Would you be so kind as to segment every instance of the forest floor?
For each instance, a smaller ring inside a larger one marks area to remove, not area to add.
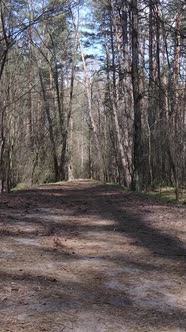
[[[0,331],[23,332],[66,332],[70,331],[89,332],[152,332],[181,332],[186,331],[186,248],[184,244],[186,232],[186,208],[174,206],[147,199],[130,192],[123,192],[115,188],[88,181],[75,181],[62,184],[50,185],[16,192],[0,197]]]

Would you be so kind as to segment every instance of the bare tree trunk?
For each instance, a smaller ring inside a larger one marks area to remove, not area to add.
[[[128,187],[130,187],[131,179],[129,171],[129,166],[127,158],[127,154],[124,149],[123,142],[123,136],[121,133],[121,131],[119,123],[118,113],[117,108],[118,108],[117,97],[117,91],[115,72],[116,72],[115,63],[114,57],[115,57],[114,45],[113,38],[113,32],[111,35],[112,59],[113,75],[113,92],[111,91],[110,80],[109,75],[110,61],[109,51],[106,42],[105,45],[106,52],[107,58],[107,73],[108,71],[107,79],[109,91],[110,100],[114,119],[114,123],[115,127],[117,140],[120,154],[122,167],[122,171],[124,176],[124,184]],[[121,65],[121,50],[119,44],[118,45],[118,51],[120,54],[120,67]]]
[[[148,140],[148,163],[150,179],[150,184],[152,187],[153,183],[153,177],[152,156],[152,149],[153,131],[155,123],[154,114],[154,93],[153,88],[154,84],[154,80],[153,59],[153,47],[154,33],[153,28],[154,30],[153,19],[153,0],[149,0],[149,87],[148,100],[149,104],[148,109],[148,131],[149,135]]]
[[[67,118],[66,124],[66,128],[63,129],[63,133],[62,138],[63,138],[63,142],[60,160],[60,164],[61,180],[63,180],[67,179],[68,174],[66,174],[65,168],[68,157],[67,155],[68,145],[68,137],[70,125],[71,117],[72,113],[72,109],[73,103],[72,105],[73,99],[74,81],[74,77],[75,67],[74,63],[72,63],[71,74],[70,83],[70,87],[69,104]],[[69,168],[68,164],[67,166],[67,170]]]
[[[49,131],[50,139],[52,147],[52,153],[54,166],[55,178],[56,183],[59,179],[59,173],[58,162],[56,146],[55,141],[53,129],[52,119],[51,118],[49,106],[45,90],[43,79],[40,67],[39,69],[39,75],[42,92],[43,96],[44,106],[48,122],[49,127]]]
[[[140,85],[139,70],[139,47],[138,24],[138,0],[132,0],[131,4],[132,18],[132,80],[133,88],[134,110],[134,144],[133,159],[134,169],[132,181],[132,189],[139,191],[141,190],[143,185],[142,180],[142,168],[143,152],[141,144],[141,110],[140,101],[141,97],[139,89]]]
[[[0,172],[1,186],[1,190],[2,194],[3,192],[5,188],[4,189],[5,182],[4,165],[4,159],[5,143],[5,138],[4,129],[5,113],[5,109],[2,109],[1,112],[1,142],[0,159]]]

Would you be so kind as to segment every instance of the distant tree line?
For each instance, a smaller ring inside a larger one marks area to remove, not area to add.
[[[84,3],[80,1],[50,0],[6,1],[0,0],[0,169],[1,191],[8,191],[17,184],[23,182],[31,184],[64,180],[75,178],[93,178],[110,182],[120,183],[131,189],[141,191],[169,185],[178,189],[186,186],[186,6],[183,0],[146,0],[94,0]]]

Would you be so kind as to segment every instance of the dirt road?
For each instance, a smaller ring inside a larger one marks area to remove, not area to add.
[[[0,197],[0,331],[25,332],[63,332],[73,331],[80,332],[149,332],[153,331],[164,332],[186,332],[186,249],[184,245],[186,230],[186,209],[148,201],[131,193],[125,193],[112,188],[91,182],[82,181],[43,187],[18,192]]]

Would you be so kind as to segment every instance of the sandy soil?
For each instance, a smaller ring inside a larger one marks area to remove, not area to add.
[[[186,247],[184,247],[186,230],[186,209],[152,202],[131,193],[124,193],[110,187],[87,181],[71,182],[61,185],[45,186],[0,197],[0,331],[18,332],[25,331],[66,332],[70,331],[85,332],[116,332],[120,331],[131,332],[149,332],[153,331],[164,332],[182,332],[186,330]]]

